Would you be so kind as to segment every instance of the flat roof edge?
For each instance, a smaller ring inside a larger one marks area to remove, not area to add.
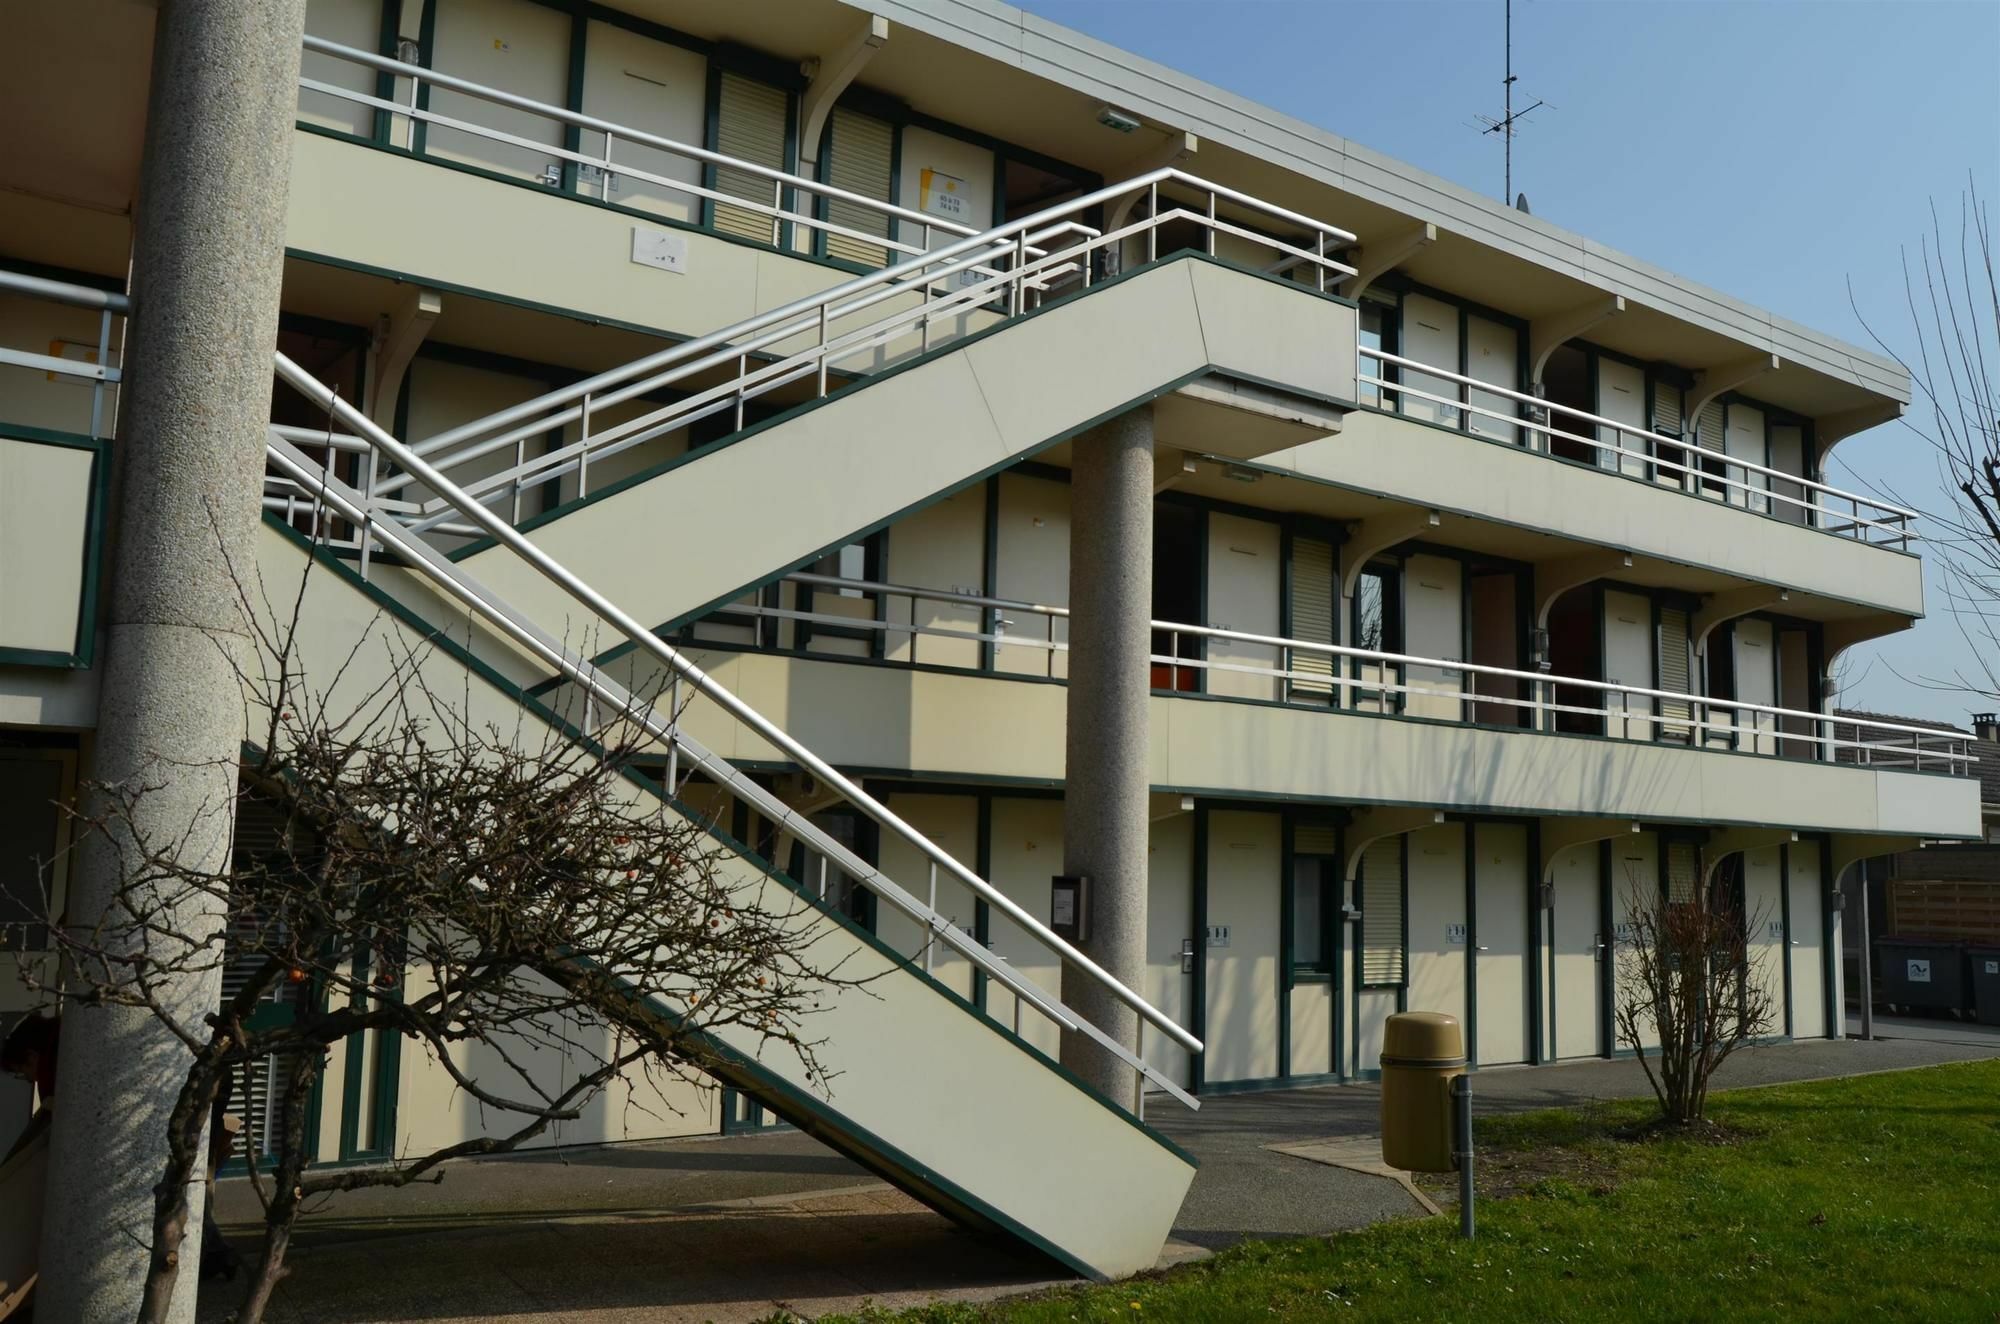
[[[1223,143],[1389,208],[1423,219],[1489,247],[1759,349],[1792,363],[1902,403],[1911,401],[1910,377],[1893,359],[1826,335],[1644,262],[1255,102],[996,0],[841,0],[966,49]]]

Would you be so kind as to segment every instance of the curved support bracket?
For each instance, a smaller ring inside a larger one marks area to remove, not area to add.
[[[1830,839],[1828,849],[1829,868],[1828,875],[1836,891],[1841,888],[1844,873],[1855,864],[1864,860],[1915,849],[1921,845],[1921,839],[1916,837],[1874,834],[1835,834]]]
[[[1385,837],[1401,835],[1445,822],[1445,811],[1415,806],[1377,806],[1356,811],[1349,820],[1345,835],[1346,854],[1343,878],[1350,904],[1357,888],[1360,862],[1368,846]]]
[[[1537,564],[1534,568],[1534,588],[1536,600],[1535,626],[1546,630],[1552,605],[1566,592],[1601,578],[1611,577],[1618,570],[1632,568],[1633,555],[1613,549],[1600,549]]]
[[[1864,431],[1901,419],[1905,411],[1905,403],[1898,401],[1878,401],[1853,408],[1815,417],[1812,421],[1812,435],[1816,451],[1814,459],[1814,474],[1823,474],[1826,456],[1838,442]]]
[[[1434,223],[1422,222],[1399,233],[1357,248],[1347,258],[1356,269],[1356,274],[1346,279],[1341,289],[1343,296],[1357,299],[1373,282],[1396,268],[1416,253],[1436,242],[1439,231]]]
[[[1539,829],[1541,882],[1553,882],[1553,867],[1556,859],[1563,851],[1578,846],[1606,840],[1615,840],[1642,832],[1642,823],[1633,820],[1567,817],[1542,819]]]
[[[368,353],[366,398],[363,402],[363,412],[374,422],[387,427],[405,374],[417,350],[442,312],[442,294],[437,290],[413,286],[405,287],[398,308],[379,318]]]
[[[877,50],[885,44],[889,34],[889,21],[880,15],[866,14],[857,29],[833,56],[805,61],[803,67],[810,81],[801,96],[799,112],[800,126],[794,172],[804,175],[818,162],[822,135],[834,105]]]
[[[1182,165],[1198,152],[1200,141],[1198,136],[1190,132],[1171,132],[1165,142],[1149,153],[1138,157],[1110,177],[1134,177],[1158,170]],[[1147,192],[1141,188],[1118,199],[1106,211],[1106,233],[1114,232],[1129,223],[1133,209]]]
[[[1760,353],[1697,371],[1683,416],[1686,435],[1692,435],[1706,406],[1721,395],[1769,372],[1777,371],[1781,366],[1781,359],[1774,353]]]
[[[1622,295],[1607,295],[1570,309],[1534,318],[1529,325],[1530,380],[1535,394],[1542,394],[1544,370],[1548,359],[1555,349],[1611,316],[1624,312],[1628,306]]]
[[[1776,604],[1789,601],[1789,591],[1768,585],[1754,584],[1705,596],[1690,620],[1689,631],[1693,652],[1697,657],[1705,656],[1706,640],[1715,628],[1727,621]]]
[[[1797,842],[1800,836],[1796,830],[1756,827],[1736,827],[1711,831],[1703,848],[1705,883],[1712,882],[1715,874],[1721,863],[1730,856],[1749,850]]]
[[[1845,651],[1863,642],[1913,628],[1916,618],[1897,614],[1886,614],[1825,622],[1822,626],[1822,642],[1825,672],[1822,678],[1822,694],[1830,699],[1837,692],[1833,682],[1838,660]]]
[[[1349,607],[1357,581],[1371,557],[1441,524],[1442,514],[1435,510],[1405,510],[1385,513],[1346,525],[1347,538],[1341,549],[1343,566],[1336,636],[1343,643],[1348,643]]]

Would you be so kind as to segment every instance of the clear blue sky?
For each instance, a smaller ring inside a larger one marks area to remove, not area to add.
[[[1870,343],[1848,304],[1847,283],[1868,320],[1899,351],[1909,339],[1898,250],[1928,229],[1931,198],[1952,226],[1969,172],[1988,206],[2000,212],[2000,0],[1514,0],[1516,107],[1545,98],[1516,141],[1513,179],[1540,217],[1798,322],[1865,346]],[[1480,134],[1473,117],[1501,110],[1502,0],[1016,0],[1031,11],[1263,103],[1467,187],[1499,196],[1503,171],[1498,139]],[[1931,616],[1914,630],[1848,655],[1846,704],[1953,720],[1991,704],[1897,679],[1947,675],[1963,666],[1965,647],[1934,579],[1926,595]],[[1836,448],[1831,480],[1840,487],[1887,480],[1923,506],[1939,486],[1929,447],[1895,425],[1849,439]]]

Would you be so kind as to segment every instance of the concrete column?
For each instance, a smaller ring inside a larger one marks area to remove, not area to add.
[[[235,667],[251,655],[230,566],[252,582],[289,185],[305,0],[164,0],[158,11],[134,243],[133,301],[114,455],[119,483],[94,781],[149,787],[134,834],[202,869],[227,862],[235,763],[247,730]],[[150,1255],[153,1189],[163,1171],[167,1118],[189,1055],[148,1013],[71,1004],[65,1011],[36,1314],[46,1324],[86,1324],[135,1318]],[[114,895],[125,840],[92,837],[75,872],[67,913],[73,926],[94,926]],[[193,1320],[202,1201],[199,1179],[190,1191],[194,1211],[170,1318]],[[167,1001],[194,1026],[219,1000],[218,971],[171,985]],[[175,927],[196,939],[215,932],[221,916],[183,897]]]
[[[1145,968],[1148,866],[1148,698],[1150,687],[1153,516],[1153,417],[1148,404],[1076,437],[1072,445],[1070,594],[1063,872],[1090,878],[1089,937],[1080,945],[1083,952],[1134,991],[1141,990]],[[1137,1044],[1138,1016],[1096,982],[1066,966],[1061,987],[1065,1003],[1129,1048]],[[1067,1034],[1060,1049],[1063,1064],[1122,1107],[1134,1106],[1134,1072],[1100,1046],[1079,1034]]]

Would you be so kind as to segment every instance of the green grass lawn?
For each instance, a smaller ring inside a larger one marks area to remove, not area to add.
[[[1480,1121],[1478,1135],[1497,1198],[1482,1198],[1478,1241],[1458,1241],[1455,1217],[1392,1223],[1333,1237],[1246,1244],[1206,1261],[1138,1280],[974,1307],[942,1306],[874,1317],[937,1323],[992,1320],[1016,1324],[1121,1320],[1729,1320],[2000,1321],[2000,1061],[1720,1094],[1708,1109],[1721,1138],[1630,1138],[1650,1108],[1636,1104],[1498,1117]]]

